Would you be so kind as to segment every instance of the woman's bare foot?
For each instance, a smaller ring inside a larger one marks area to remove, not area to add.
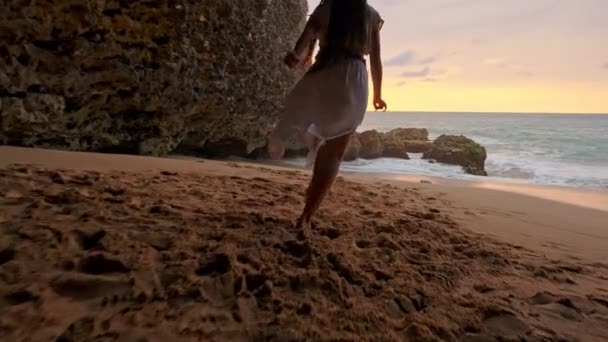
[[[297,236],[298,240],[308,240],[310,236],[312,229],[312,224],[310,220],[303,217],[300,217],[297,222],[295,227],[298,231]]]

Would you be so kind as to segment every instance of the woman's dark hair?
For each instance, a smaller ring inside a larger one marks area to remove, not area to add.
[[[364,45],[368,37],[367,26],[368,17],[367,12],[367,0],[329,0],[331,8],[329,24],[327,34],[327,41],[328,45],[336,49],[344,50],[348,51],[350,47]]]
[[[360,51],[353,51],[353,47],[364,46],[368,38],[368,11],[367,0],[323,0],[319,6],[330,6],[330,15],[327,33],[327,44],[321,52],[319,56],[322,64],[327,64],[345,57],[350,57],[357,56]]]

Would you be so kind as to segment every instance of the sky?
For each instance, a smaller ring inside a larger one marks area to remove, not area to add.
[[[368,0],[380,13],[385,21],[382,31],[382,55],[384,63],[384,79],[383,96],[392,111],[520,112],[529,113],[608,113],[608,0]],[[320,0],[309,0],[310,13]]]

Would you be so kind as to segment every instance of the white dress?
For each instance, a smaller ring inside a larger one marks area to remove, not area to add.
[[[309,152],[307,166],[311,166],[315,159],[317,150],[325,141],[337,138],[354,132],[361,123],[367,110],[369,90],[368,85],[368,73],[364,60],[353,57],[306,74],[302,78],[288,95],[285,108],[275,129],[273,134],[285,141],[298,132],[309,136],[304,142],[308,143]],[[317,25],[314,33],[309,36],[319,40],[319,44],[322,50],[324,45],[330,14],[331,3],[327,1],[313,12],[309,21],[316,20]],[[369,25],[368,29],[369,37],[365,45],[358,48],[361,56],[370,54],[371,36],[373,30],[381,28],[383,21],[377,11],[368,5]],[[313,30],[312,25],[307,25],[307,30]]]

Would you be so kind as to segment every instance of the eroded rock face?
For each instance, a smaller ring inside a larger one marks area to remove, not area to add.
[[[359,137],[358,133],[356,133],[352,135],[348,145],[344,154],[343,160],[346,161],[353,161],[359,158],[360,153],[362,146]]]
[[[359,157],[365,159],[374,159],[382,157],[384,151],[384,147],[382,138],[382,134],[374,130],[370,130],[357,134],[361,145]]]
[[[266,137],[282,106],[284,94],[302,71],[290,71],[280,63],[282,55],[292,47],[305,21],[307,5],[305,0],[227,0],[183,1],[159,0],[135,1],[92,1],[58,0],[42,2],[6,0],[0,10],[0,143],[27,146],[44,146],[77,150],[164,155],[176,149],[197,153],[214,155],[229,148],[233,154],[245,155],[264,144]]]
[[[429,141],[429,136],[427,128],[397,128],[383,134],[386,137],[390,137],[391,139],[407,141]]]
[[[397,155],[404,153],[423,153],[429,150],[432,144],[429,140],[428,135],[428,130],[424,128],[398,128],[383,134],[383,142],[385,146],[390,147],[391,150],[397,152]],[[391,157],[386,155],[384,156]]]
[[[383,151],[382,156],[388,158],[406,159],[406,160],[410,159],[408,154],[402,143],[398,141],[383,141]]]
[[[464,136],[442,135],[434,141],[428,141],[428,133],[427,129],[407,128],[400,128],[384,133],[373,130],[353,134],[344,154],[344,161],[352,161],[360,158],[365,159],[389,158],[410,159],[409,153],[423,153],[423,159],[427,159],[432,163],[437,162],[462,166],[464,171],[474,175],[487,176],[485,169],[485,163],[487,156],[485,147]],[[307,148],[301,143],[291,142],[285,157],[306,156]]]
[[[431,159],[443,163],[462,166],[465,172],[475,175],[487,176],[485,169],[485,162],[487,158],[486,149],[482,146],[474,141],[464,136],[442,135],[434,141],[431,149],[423,155],[423,159]]]

